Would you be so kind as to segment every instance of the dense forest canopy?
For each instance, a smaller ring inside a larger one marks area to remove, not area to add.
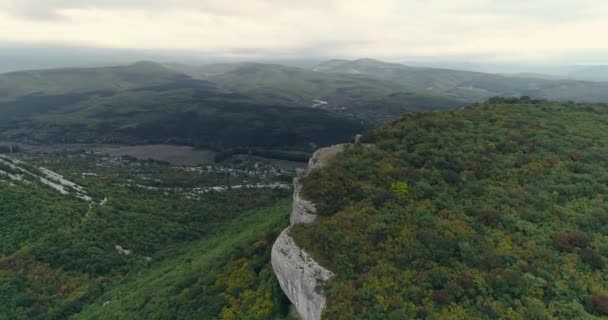
[[[366,127],[361,120],[351,116],[341,115],[318,109],[290,107],[270,103],[266,100],[245,95],[225,93],[209,82],[190,79],[149,87],[117,91],[98,91],[83,93],[70,93],[51,95],[33,95],[21,97],[13,101],[0,103],[0,139],[40,143],[90,143],[145,144],[161,143],[187,145],[221,151],[243,148],[255,150],[290,152],[295,151],[305,154],[299,158],[305,160],[316,147],[347,141]]]
[[[355,145],[339,156],[327,168],[315,172],[305,179],[304,195],[316,202],[321,217],[312,225],[297,225],[292,232],[299,244],[337,275],[325,287],[329,302],[323,318],[332,319],[588,319],[608,316],[608,292],[606,266],[608,255],[608,204],[605,198],[608,191],[608,106],[565,104],[519,99],[496,99],[458,111],[409,114],[399,120],[365,134],[362,142],[374,147]]]
[[[56,69],[0,74],[0,140],[43,143],[106,143],[139,144],[159,143],[182,144],[222,151],[248,148],[274,155],[280,150],[282,158],[294,158],[292,151],[301,152],[294,157],[304,158],[317,147],[346,141],[360,131],[400,117],[405,112],[424,111],[457,108],[495,96],[514,96],[527,95],[537,98],[594,102],[607,100],[607,83],[526,78],[453,70],[413,67],[368,59],[353,60],[334,60],[309,68],[290,67],[277,64],[249,63],[219,64],[195,66],[141,62],[130,65],[114,67]]]
[[[356,134],[409,112],[418,111],[365,134],[361,142],[349,148],[328,167],[304,179],[304,194],[316,203],[321,217],[314,224],[292,228],[297,242],[337,275],[326,286],[328,319],[519,319],[588,318],[608,316],[608,288],[604,271],[608,256],[608,206],[604,199],[607,186],[608,107],[518,98],[492,98],[486,103],[464,106],[497,95],[595,102],[607,100],[607,83],[525,78],[453,70],[411,67],[363,59],[330,61],[311,68],[295,68],[275,64],[243,63],[209,65],[195,68],[146,62],[121,67],[68,69],[21,72],[0,75],[0,142],[0,152],[24,160],[23,165],[35,174],[16,177],[10,163],[0,163],[0,302],[0,319],[99,319],[111,314],[126,318],[189,318],[203,313],[213,319],[283,319],[288,317],[287,303],[268,264],[271,242],[287,223],[290,180],[296,174],[262,162],[259,157],[303,161],[318,147],[351,141]],[[28,153],[28,144],[172,144],[212,150],[216,163],[207,167],[181,168],[158,162],[69,152],[46,155]],[[45,173],[39,166],[47,166],[80,183],[88,192],[85,198],[59,196],[35,175]]]
[[[286,319],[288,304],[280,289],[269,264],[271,245],[278,234],[288,223],[290,188],[286,184],[294,174],[291,170],[281,170],[268,163],[255,160],[226,162],[220,165],[187,168],[151,161],[140,161],[130,158],[106,157],[79,152],[65,152],[50,154],[25,154],[12,153],[0,163],[0,319],[191,319],[204,315],[206,319],[245,320]],[[19,166],[35,174],[51,169],[84,188],[93,200],[79,199],[72,194],[73,187],[64,195],[31,176],[16,177],[20,171],[7,164],[8,159],[20,158]],[[253,187],[219,189],[215,186],[237,186],[250,183]],[[275,183],[282,183],[284,188],[272,188]]]

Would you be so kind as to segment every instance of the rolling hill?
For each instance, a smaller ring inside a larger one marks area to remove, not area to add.
[[[115,91],[162,84],[186,78],[183,74],[171,70],[153,62],[140,62],[127,66],[91,68],[73,68],[15,72],[0,74],[0,100],[11,100],[20,96],[36,94],[54,95],[59,94],[99,91]]]
[[[608,66],[602,65],[598,65],[596,66],[585,66],[576,68],[572,71],[568,72],[566,76],[574,79],[578,79],[590,81],[599,81],[608,82]]]
[[[506,96],[513,97],[528,96],[539,99],[560,100],[569,100],[581,102],[603,102],[608,101],[608,83],[599,83],[569,80],[551,80],[529,77],[504,76],[477,72],[417,67],[411,67],[394,63],[388,63],[370,59],[362,59],[358,60],[334,60],[323,63],[313,68],[314,71],[332,74],[349,74],[369,77],[390,82],[399,85],[401,90],[439,96],[469,102],[479,102],[494,96]]]
[[[529,96],[533,98],[590,102],[608,101],[608,83],[561,80],[546,80],[527,77],[513,77],[454,70],[411,67],[368,59],[353,60],[332,60],[308,69],[274,64],[249,63],[215,64],[197,67],[149,62],[139,62],[129,66],[83,69],[65,69],[19,72],[0,75],[0,139],[48,143],[83,142],[128,143],[162,143],[185,144],[219,150],[241,148],[309,152],[316,147],[349,140],[353,135],[365,129],[397,118],[407,112],[460,108],[496,96]]]
[[[272,101],[284,105],[306,107],[315,105],[315,100],[329,102],[322,107],[331,111],[349,114],[378,123],[393,119],[405,112],[461,107],[471,103],[484,101],[495,96],[517,97],[524,96],[541,99],[598,103],[608,101],[608,83],[570,80],[546,79],[532,75],[499,75],[486,73],[435,68],[415,67],[369,59],[357,60],[331,60],[308,69],[284,66],[275,64],[246,63],[228,64],[215,64],[189,69],[188,74],[193,77],[210,81],[229,91],[249,94],[259,99]]]
[[[327,110],[360,118],[366,122],[379,123],[392,119],[405,112],[434,109],[463,107],[465,102],[432,94],[407,90],[397,83],[364,75],[323,73],[312,70],[273,64],[247,63],[240,64],[222,64],[205,66],[190,72],[189,75],[216,83],[223,89],[233,92],[243,93],[261,100],[289,106],[306,107],[314,106],[319,101],[328,102],[321,107]]]
[[[156,86],[110,92],[71,93],[60,95],[36,95],[21,97],[14,101],[0,103],[0,139],[42,143],[116,143],[137,144],[164,143],[188,145],[220,151],[236,148],[249,148],[300,153],[299,159],[307,159],[307,153],[313,151],[316,147],[349,140],[364,129],[360,120],[318,109],[304,108],[290,108],[271,104],[243,94],[226,93],[217,89],[213,83],[189,79]]]

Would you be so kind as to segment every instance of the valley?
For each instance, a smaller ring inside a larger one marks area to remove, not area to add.
[[[0,252],[0,318],[17,319],[97,319],[103,314],[147,314],[149,318],[164,318],[169,310],[151,303],[132,309],[135,302],[126,292],[145,299],[157,302],[179,308],[184,316],[203,313],[220,317],[223,312],[248,313],[251,307],[271,317],[287,317],[288,309],[266,265],[274,235],[286,224],[288,217],[287,208],[295,169],[275,167],[271,162],[255,158],[227,160],[221,164],[187,167],[124,156],[99,155],[89,150],[59,151],[40,153],[31,151],[0,155],[0,237],[1,241]],[[228,289],[232,274],[237,269],[247,273],[250,282]],[[264,299],[246,301],[241,295],[252,288]],[[175,290],[183,292],[185,299],[169,298]],[[241,300],[238,305],[228,296]]]
[[[608,30],[608,0],[540,0],[518,1],[478,0],[330,0],[316,1],[242,0],[0,0],[0,320],[608,320],[608,45],[602,30]]]
[[[0,319],[143,319],[292,320],[297,312],[304,319],[491,319],[507,314],[512,319],[597,318],[607,314],[600,302],[608,298],[601,271],[606,261],[603,196],[605,187],[603,168],[605,105],[585,103],[608,100],[608,83],[506,76],[454,70],[412,67],[368,59],[327,61],[308,68],[256,63],[230,63],[189,66],[144,62],[124,66],[18,72],[0,76],[0,302]]]
[[[141,62],[126,66],[20,72],[5,74],[0,82],[0,117],[1,139],[51,143],[80,143],[177,144],[214,149],[244,147],[277,150],[296,148],[309,154],[314,151],[306,146],[311,141],[320,146],[337,143],[365,129],[396,118],[406,112],[458,108],[497,96],[515,97],[528,96],[535,99],[566,100],[581,102],[599,102],[608,100],[606,83],[568,80],[549,80],[530,77],[518,77],[454,70],[414,67],[368,59],[328,61],[307,69],[272,64],[250,63],[218,64],[185,67],[151,62]],[[341,132],[327,131],[327,126],[340,126]],[[278,132],[286,138],[280,139],[267,132]],[[35,135],[26,128],[37,128]],[[285,108],[291,108],[289,112],[280,112]]]

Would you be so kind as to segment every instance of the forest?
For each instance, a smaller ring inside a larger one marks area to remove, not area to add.
[[[82,152],[62,152],[50,154],[11,153],[9,157],[19,159],[19,164],[35,174],[49,168],[86,189],[91,201],[80,199],[71,194],[62,194],[32,178],[21,181],[9,179],[1,172],[18,173],[8,165],[0,166],[0,289],[0,319],[192,319],[204,314],[207,319],[288,319],[288,305],[268,264],[272,241],[288,223],[290,189],[271,187],[277,183],[289,183],[295,172],[278,168],[258,160],[230,162],[202,167],[174,167],[165,163],[96,155]],[[220,189],[214,186],[232,186],[246,184],[260,187]]]
[[[185,145],[222,152],[245,153],[251,151],[281,158],[302,160],[318,147],[349,140],[369,125],[354,116],[332,113],[325,110],[286,106],[266,97],[257,97],[244,94],[228,93],[206,81],[187,79],[159,85],[118,91],[104,90],[50,94],[33,94],[19,97],[11,101],[0,102],[0,140],[47,144],[84,143],[129,144],[164,144]]]
[[[608,36],[608,0],[83,0],[0,0],[0,320],[608,320]]]
[[[323,289],[329,302],[323,314],[325,319],[592,319],[608,316],[608,289],[605,268],[608,256],[608,163],[605,156],[608,152],[608,105],[587,105],[538,101],[525,98],[498,98],[457,111],[414,113],[365,134],[360,144],[351,146],[322,170],[314,172],[304,180],[304,195],[316,203],[320,218],[310,225],[298,225],[291,231],[297,242],[336,275]]]

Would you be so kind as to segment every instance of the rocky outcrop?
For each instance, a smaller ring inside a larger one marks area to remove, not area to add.
[[[300,177],[294,179],[294,184],[293,205],[290,220],[291,225],[303,223],[306,224],[314,221],[316,217],[316,209],[314,203],[305,199],[301,197],[302,186]]]
[[[320,285],[331,279],[333,273],[319,264],[304,250],[298,246],[290,235],[291,226],[282,232],[272,247],[271,260],[273,268],[282,289],[295,307],[302,320],[320,320],[326,301],[324,294],[319,289]],[[344,149],[344,145],[337,145],[331,147],[320,149],[311,156],[307,170],[294,179],[294,186],[293,205],[290,220],[291,224],[310,223],[316,219],[316,209],[314,203],[303,198],[301,194],[302,188],[301,179],[312,171],[321,167],[329,160]]]
[[[319,320],[326,303],[326,299],[322,292],[319,292],[318,286],[327,281],[333,276],[333,273],[320,265],[302,249],[297,245],[289,234],[290,228],[286,228],[280,235],[273,246],[272,255],[272,266],[282,289],[295,307],[301,319],[306,320]]]

